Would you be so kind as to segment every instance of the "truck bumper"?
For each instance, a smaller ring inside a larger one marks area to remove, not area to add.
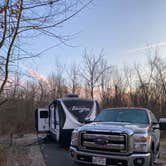
[[[150,153],[143,153],[145,154],[138,153],[134,153],[128,156],[112,155],[98,154],[87,152],[76,150],[78,149],[74,147],[70,147],[70,154],[72,158],[75,162],[83,163],[92,165],[93,163],[93,157],[98,157],[107,159],[106,160],[106,164],[107,166],[111,165],[124,166],[149,166],[150,162]]]

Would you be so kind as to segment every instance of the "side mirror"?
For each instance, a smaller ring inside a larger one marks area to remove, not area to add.
[[[159,120],[160,130],[166,130],[166,118],[160,118]]]
[[[160,129],[159,123],[153,122],[152,125],[153,130]]]

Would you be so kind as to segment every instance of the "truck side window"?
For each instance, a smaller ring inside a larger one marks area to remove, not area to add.
[[[48,111],[40,111],[40,118],[48,118]]]

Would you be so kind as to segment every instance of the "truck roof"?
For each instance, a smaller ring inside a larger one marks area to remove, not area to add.
[[[149,111],[151,111],[149,109],[141,107],[116,107],[114,108],[107,108],[103,110],[107,110],[114,109],[121,110],[125,109],[123,110],[128,109],[130,109],[137,110],[135,109],[139,110],[137,109],[142,110],[146,111],[144,110]]]

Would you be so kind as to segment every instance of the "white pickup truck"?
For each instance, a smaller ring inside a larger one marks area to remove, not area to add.
[[[153,164],[159,156],[160,138],[160,129],[166,129],[166,124],[165,119],[161,119],[160,122],[161,124],[159,125],[158,121],[150,110],[143,108],[109,108],[111,109],[106,109],[101,112],[92,123],[83,126],[74,130],[72,134],[72,138],[71,142],[70,151],[71,156],[76,163],[83,163],[93,165],[98,165],[136,166],[152,166]]]

